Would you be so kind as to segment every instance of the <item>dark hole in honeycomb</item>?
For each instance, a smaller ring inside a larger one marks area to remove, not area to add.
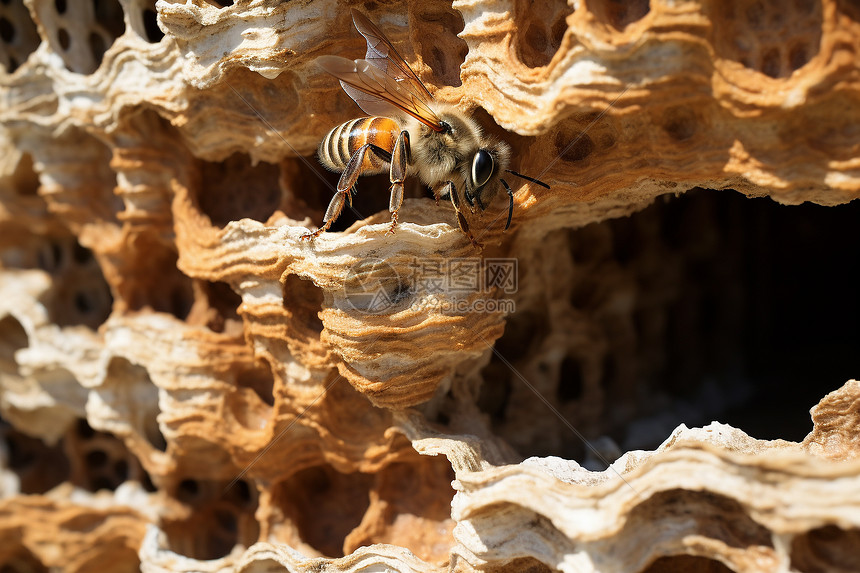
[[[581,399],[583,394],[583,382],[581,369],[579,361],[571,356],[566,356],[561,364],[558,383],[557,398],[559,402],[564,403]]]
[[[65,13],[67,8],[67,1],[65,0],[55,0],[54,3],[55,9],[57,13],[61,15]]]
[[[88,45],[94,60],[101,61],[107,49],[105,42],[101,35],[95,32],[91,32],[88,36]]]
[[[222,227],[231,221],[248,218],[264,223],[282,203],[282,191],[279,185],[279,169],[277,165],[261,162],[252,166],[249,155],[237,153],[220,163],[201,162],[202,185],[197,195],[197,201],[202,212],[208,216],[214,225]]]
[[[189,479],[183,479],[178,485],[176,493],[176,498],[184,503],[193,504],[200,492],[200,488],[197,480]]]
[[[822,571],[844,572],[855,571],[860,571],[860,554],[857,550],[860,539],[860,529],[843,529],[833,525],[827,525],[797,536],[791,542],[791,569],[804,573],[816,573]]]
[[[729,547],[744,549],[753,546],[773,548],[770,531],[750,517],[739,502],[731,498],[711,492],[675,489],[656,493],[635,507],[628,516],[625,528],[632,530],[648,526],[657,526],[682,531],[687,528],[691,534],[699,535],[722,543]],[[690,523],[689,515],[696,515],[695,524]]]
[[[84,325],[96,330],[107,318],[111,311],[113,300],[111,292],[97,261],[88,250],[76,242],[65,241],[52,243],[49,250],[40,252],[40,267],[52,274],[55,281],[51,299],[47,304],[53,321],[60,326]]]
[[[274,406],[274,400],[273,390],[274,384],[274,377],[269,367],[265,363],[261,363],[257,367],[241,370],[236,378],[236,384],[241,387],[250,388],[260,399],[265,404],[269,406]]]
[[[114,40],[123,34],[125,28],[124,17],[121,5],[117,0],[93,0],[94,11],[96,22],[101,25],[111,38]]]
[[[595,144],[590,136],[584,133],[572,133],[565,131],[558,131],[554,139],[554,145],[558,155],[563,161],[572,162],[580,161],[589,157],[595,148]]]
[[[26,348],[29,344],[28,337],[25,330],[19,321],[11,315],[0,318],[0,369],[11,374],[17,372],[17,364],[15,360],[15,353],[19,350]]]
[[[152,8],[147,8],[142,11],[142,16],[144,27],[145,38],[151,43],[158,43],[164,36],[164,32],[157,26],[157,12]]]
[[[674,556],[667,556],[661,557],[652,562],[642,573],[734,573],[734,571],[719,561],[705,557],[685,555],[678,555]]]
[[[17,546],[10,544],[11,546],[4,547],[3,556],[3,560],[0,564],[0,573],[47,573],[55,568],[50,569],[39,560],[32,552],[22,545]]]
[[[461,86],[460,68],[468,52],[466,41],[457,36],[464,28],[464,22],[461,14],[448,6],[432,3],[421,3],[416,6],[415,16],[418,23],[413,28],[420,31],[411,44],[420,47],[422,58],[432,71],[430,83],[435,83],[440,86]]]
[[[248,547],[259,539],[259,525],[253,516],[257,506],[256,489],[238,486],[238,482],[230,487],[225,482],[186,479],[179,483],[175,494],[178,500],[189,506],[189,517],[177,520],[165,519],[163,526],[169,549],[183,556],[203,560],[216,559],[228,555],[237,544]]]
[[[283,287],[283,304],[286,311],[292,314],[291,324],[302,329],[307,336],[317,336],[323,331],[323,324],[318,315],[322,307],[323,299],[323,291],[310,280],[301,278],[296,275],[291,274],[286,277]]]
[[[29,436],[18,431],[6,422],[0,418],[0,442],[4,442],[8,455],[7,466],[20,480],[21,494],[43,494],[68,479],[70,472],[70,468],[68,460],[65,456],[61,445],[49,445],[40,439]]]
[[[819,50],[823,23],[822,3],[803,1],[778,3],[755,2],[747,4],[738,0],[710,4],[706,8],[713,27],[713,42],[719,59],[732,60],[772,78],[786,78],[809,62]]]
[[[548,65],[558,50],[567,28],[566,21],[567,16],[573,12],[573,8],[562,2],[547,2],[535,3],[517,2],[515,6],[515,20],[518,24],[515,28],[513,42],[517,57],[523,64],[530,68],[539,68]]]
[[[0,39],[2,43],[0,47],[0,66],[4,66],[8,73],[14,72],[39,45],[40,39],[35,25],[30,16],[28,8],[21,1],[11,2],[3,2],[4,8],[0,17]]]
[[[647,15],[650,11],[650,0],[602,0],[593,4],[589,2],[589,7],[599,20],[608,24],[616,30],[621,31],[631,24],[639,21]]]
[[[105,467],[108,461],[108,456],[104,451],[94,450],[86,454],[85,463],[90,470],[99,469]]]
[[[71,39],[68,31],[64,28],[59,28],[57,33],[58,35],[58,41],[61,47],[64,51],[69,49],[71,43]]]
[[[293,522],[298,529],[302,540],[330,558],[343,556],[343,546],[345,538],[360,522],[370,503],[369,493],[375,476],[359,473],[341,474],[329,466],[317,466],[299,472],[274,487],[272,503],[281,509],[285,517]]]
[[[76,426],[76,435],[85,440],[89,440],[96,436],[96,432],[88,423],[85,419],[78,419]]]
[[[114,463],[113,468],[113,473],[120,482],[125,482],[129,477],[130,470],[128,462],[124,460],[119,460]]]
[[[124,282],[119,287],[119,296],[130,311],[148,308],[155,311],[168,313],[184,321],[189,315],[194,302],[194,290],[192,280],[177,268],[178,255],[174,245],[154,233],[145,233],[133,237],[127,244],[123,257]]]
[[[186,320],[189,324],[202,324],[214,332],[222,333],[232,336],[241,336],[243,331],[242,320],[238,313],[238,307],[242,304],[241,296],[233,290],[229,284],[220,281],[214,282],[210,281],[194,280],[194,303],[189,313],[187,313]]]
[[[681,423],[698,427],[716,419],[740,428],[756,438],[802,440],[811,428],[808,411],[823,396],[857,375],[855,358],[860,336],[850,325],[860,322],[860,303],[852,287],[859,278],[860,265],[846,264],[844,254],[860,250],[853,221],[860,219],[860,203],[830,208],[811,205],[782,206],[766,199],[748,199],[734,192],[694,190],[675,198],[668,197],[628,217],[586,226],[567,235],[572,257],[554,256],[559,272],[572,274],[566,311],[555,306],[550,318],[537,310],[548,301],[542,299],[512,315],[495,347],[583,436],[611,436],[623,450],[656,447]],[[579,438],[495,356],[485,370],[478,407],[490,417],[496,431],[525,455],[577,455]],[[506,424],[514,415],[531,419],[531,425],[552,424],[533,436],[522,432],[522,425]],[[570,344],[547,355],[544,347],[548,338]],[[526,288],[531,275],[526,269],[520,276],[520,288]]]
[[[92,492],[103,490],[114,490],[129,479],[144,483],[149,482],[149,478],[139,461],[119,438],[111,434],[95,430],[84,419],[80,419],[63,438],[63,450],[70,465],[68,481],[77,486]]]
[[[760,70],[766,75],[773,78],[779,78],[782,74],[781,55],[779,50],[775,48],[766,50],[761,56]]]
[[[15,36],[15,30],[11,22],[4,17],[0,17],[0,39],[6,43],[10,43],[14,40]]]
[[[662,124],[664,129],[671,138],[677,141],[684,141],[694,136],[697,130],[698,122],[696,115],[690,108],[683,106],[669,108],[664,115]]]

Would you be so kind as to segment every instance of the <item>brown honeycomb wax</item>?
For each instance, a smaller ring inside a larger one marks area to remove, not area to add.
[[[767,572],[857,571],[860,504],[857,259],[860,185],[860,7],[850,1],[643,0],[391,2],[220,0],[3,0],[0,14],[0,572],[370,571]],[[504,231],[509,202],[501,189],[485,211],[464,212],[483,250],[476,249],[457,227],[454,209],[409,178],[396,234],[388,230],[388,175],[361,178],[356,196],[332,230],[309,242],[300,237],[320,224],[338,178],[317,164],[315,148],[333,126],[364,114],[314,59],[326,53],[361,59],[366,46],[349,17],[354,7],[381,27],[438,101],[455,106],[512,147],[511,169],[547,182],[549,190],[513,176],[513,225]]]

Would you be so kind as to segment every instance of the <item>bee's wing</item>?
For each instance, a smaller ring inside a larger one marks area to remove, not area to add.
[[[434,99],[431,94],[399,53],[380,29],[362,13],[354,9],[351,12],[355,28],[365,37],[367,44],[367,51],[364,59],[398,82],[408,82],[412,90],[421,97],[430,100]]]
[[[443,131],[440,119],[430,108],[422,96],[410,89],[409,82],[400,82],[367,60],[350,60],[341,57],[328,55],[316,58],[317,63],[329,73],[339,79],[344,90],[359,106],[366,114],[396,117],[404,112],[414,117],[436,131]]]

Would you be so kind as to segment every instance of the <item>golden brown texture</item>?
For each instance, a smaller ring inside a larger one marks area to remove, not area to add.
[[[503,233],[506,202],[500,197],[470,223],[486,249],[478,253],[457,229],[450,205],[438,206],[412,182],[396,235],[386,238],[387,178],[367,179],[340,228],[308,244],[299,237],[320,221],[335,178],[319,169],[311,154],[327,129],[358,114],[355,105],[312,61],[324,53],[362,57],[365,41],[353,31],[347,4],[324,0],[296,3],[121,0],[91,4],[31,0],[0,4],[0,417],[0,565],[28,569],[187,571],[535,570],[610,571],[731,570],[735,571],[854,570],[860,496],[857,437],[858,382],[848,381],[813,408],[814,429],[803,442],[753,439],[740,430],[709,421],[732,406],[732,375],[679,402],[666,397],[711,374],[701,364],[732,364],[743,338],[738,286],[747,270],[733,258],[765,240],[734,203],[696,192],[668,204],[661,199],[699,187],[769,197],[782,204],[842,205],[860,196],[860,10],[847,1],[795,2],[779,7],[753,2],[422,2],[359,6],[387,33],[438,99],[473,113],[489,133],[511,143],[515,169],[547,181],[553,189],[518,185],[512,230]],[[517,284],[440,286],[439,280],[489,278],[495,260],[516,261]],[[686,429],[671,415],[694,400],[699,428]],[[706,253],[717,251],[719,263],[703,270]],[[729,406],[714,410],[713,387]]]

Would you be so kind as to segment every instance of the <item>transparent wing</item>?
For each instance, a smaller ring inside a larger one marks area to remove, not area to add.
[[[364,59],[398,82],[407,82],[410,86],[410,90],[426,100],[432,100],[433,97],[414,72],[380,29],[362,13],[354,9],[351,12],[355,28],[365,37],[367,44],[367,51]]]
[[[399,115],[404,112],[414,117],[435,131],[443,130],[438,116],[432,111],[423,98],[378,67],[366,60],[350,60],[337,56],[320,56],[315,60],[327,72],[339,79],[344,90],[359,106],[365,113],[390,117]]]

